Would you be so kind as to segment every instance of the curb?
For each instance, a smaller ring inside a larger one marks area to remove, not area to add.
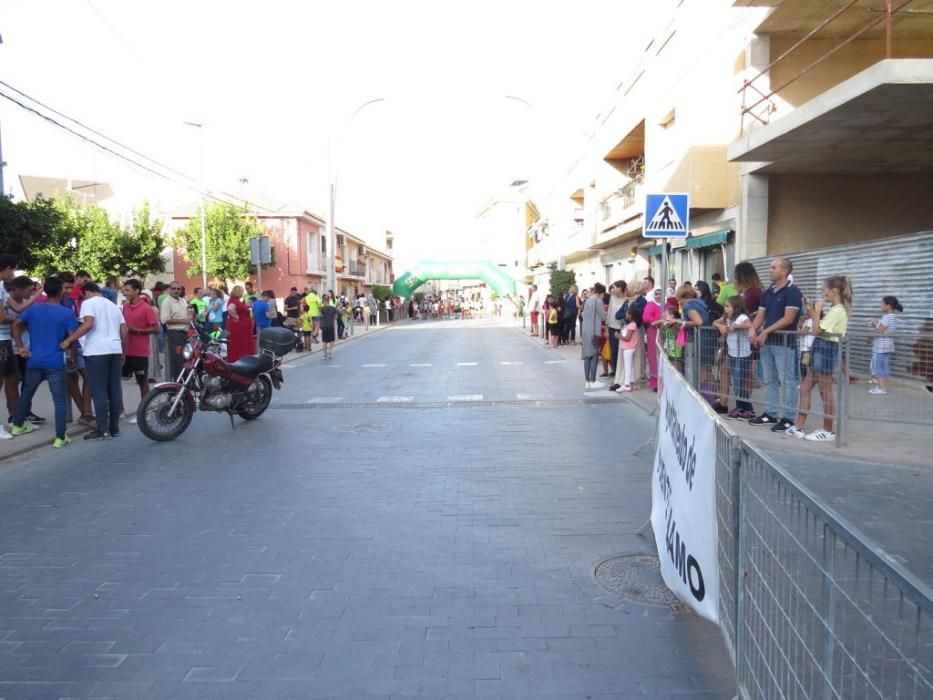
[[[43,442],[41,443],[28,445],[0,457],[0,465],[4,465],[7,461],[44,448],[51,448],[51,442]],[[363,334],[349,337],[344,339],[341,344],[352,340],[361,339],[404,322],[400,321],[389,324],[384,324]],[[66,435],[74,440],[74,438],[92,430],[89,426],[79,424],[66,428]],[[283,359],[282,364],[287,364],[306,357],[313,357],[314,353],[303,353],[291,353]],[[127,420],[126,416],[121,416],[121,422]],[[334,345],[336,349],[340,345]]]

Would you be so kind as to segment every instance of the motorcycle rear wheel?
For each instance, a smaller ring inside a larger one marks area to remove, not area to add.
[[[270,404],[273,391],[272,383],[268,376],[262,375],[258,379],[261,395],[254,401],[249,402],[236,412],[242,418],[247,421],[254,420],[263,414]]]
[[[140,431],[148,438],[154,441],[170,441],[183,434],[190,424],[195,410],[194,402],[189,395],[185,395],[178,403],[174,413],[170,415],[171,408],[180,390],[173,387],[153,388],[141,402],[137,411],[137,421]]]

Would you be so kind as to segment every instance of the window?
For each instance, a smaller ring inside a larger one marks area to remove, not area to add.
[[[327,251],[327,235],[321,235],[321,246],[320,251],[322,255],[326,255]]]
[[[306,262],[308,271],[314,271],[319,269],[318,265],[317,244],[316,238],[318,234],[312,231],[306,233],[307,239],[307,248],[306,246],[307,260]]]

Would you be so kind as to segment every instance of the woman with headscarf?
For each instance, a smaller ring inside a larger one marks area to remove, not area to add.
[[[646,339],[646,354],[651,388],[655,393],[658,389],[658,350],[657,343],[659,328],[662,322],[662,315],[663,292],[660,287],[656,287],[649,297],[642,314],[642,323],[645,329]]]

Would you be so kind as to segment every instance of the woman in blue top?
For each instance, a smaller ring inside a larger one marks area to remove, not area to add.
[[[718,345],[718,339],[711,334],[697,333],[693,330],[698,327],[711,325],[711,319],[709,311],[702,299],[697,298],[697,292],[692,288],[685,285],[678,290],[677,297],[682,307],[682,315],[681,324],[685,330],[688,343],[693,344],[695,352],[699,358],[700,374],[701,381],[710,381],[712,367]]]

